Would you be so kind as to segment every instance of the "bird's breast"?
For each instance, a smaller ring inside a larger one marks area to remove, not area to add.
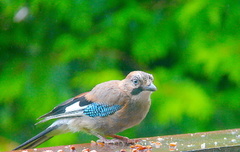
[[[120,132],[124,130],[132,127],[138,124],[144,119],[148,112],[150,107],[150,100],[142,103],[138,103],[130,102],[126,104],[123,108],[114,114],[106,118],[105,117],[107,124],[104,126],[109,126],[105,133],[106,134],[111,135],[109,134],[114,134]]]

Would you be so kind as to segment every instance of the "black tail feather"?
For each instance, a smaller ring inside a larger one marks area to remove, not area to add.
[[[49,133],[58,128],[58,126],[53,126],[55,127],[50,127],[46,129],[30,139],[25,142],[14,149],[12,150],[28,149],[33,148],[48,140],[54,136],[47,135],[49,134]]]

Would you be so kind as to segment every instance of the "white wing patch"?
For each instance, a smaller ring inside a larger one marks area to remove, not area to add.
[[[85,108],[86,106],[81,107],[79,106],[79,102],[77,102],[65,108],[65,112],[68,112],[81,110]]]

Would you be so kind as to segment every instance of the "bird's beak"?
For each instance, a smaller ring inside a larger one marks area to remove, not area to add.
[[[156,86],[152,83],[151,84],[145,87],[144,86],[144,90],[149,91],[156,91],[157,90]]]

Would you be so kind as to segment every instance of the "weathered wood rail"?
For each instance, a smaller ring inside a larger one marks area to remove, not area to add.
[[[188,151],[201,152],[240,152],[240,129],[233,129],[227,130],[216,131],[197,133],[183,134],[177,135],[161,136],[145,138],[140,138],[141,141],[135,145],[127,146],[122,144],[116,145],[104,144],[106,145],[94,143],[85,144],[81,144],[62,146],[43,148],[39,148],[24,150],[26,152],[44,152],[42,151],[49,152],[91,152],[89,151],[96,152],[160,152],[179,151],[183,151],[190,152]],[[24,151],[22,150],[18,150],[18,151]]]

